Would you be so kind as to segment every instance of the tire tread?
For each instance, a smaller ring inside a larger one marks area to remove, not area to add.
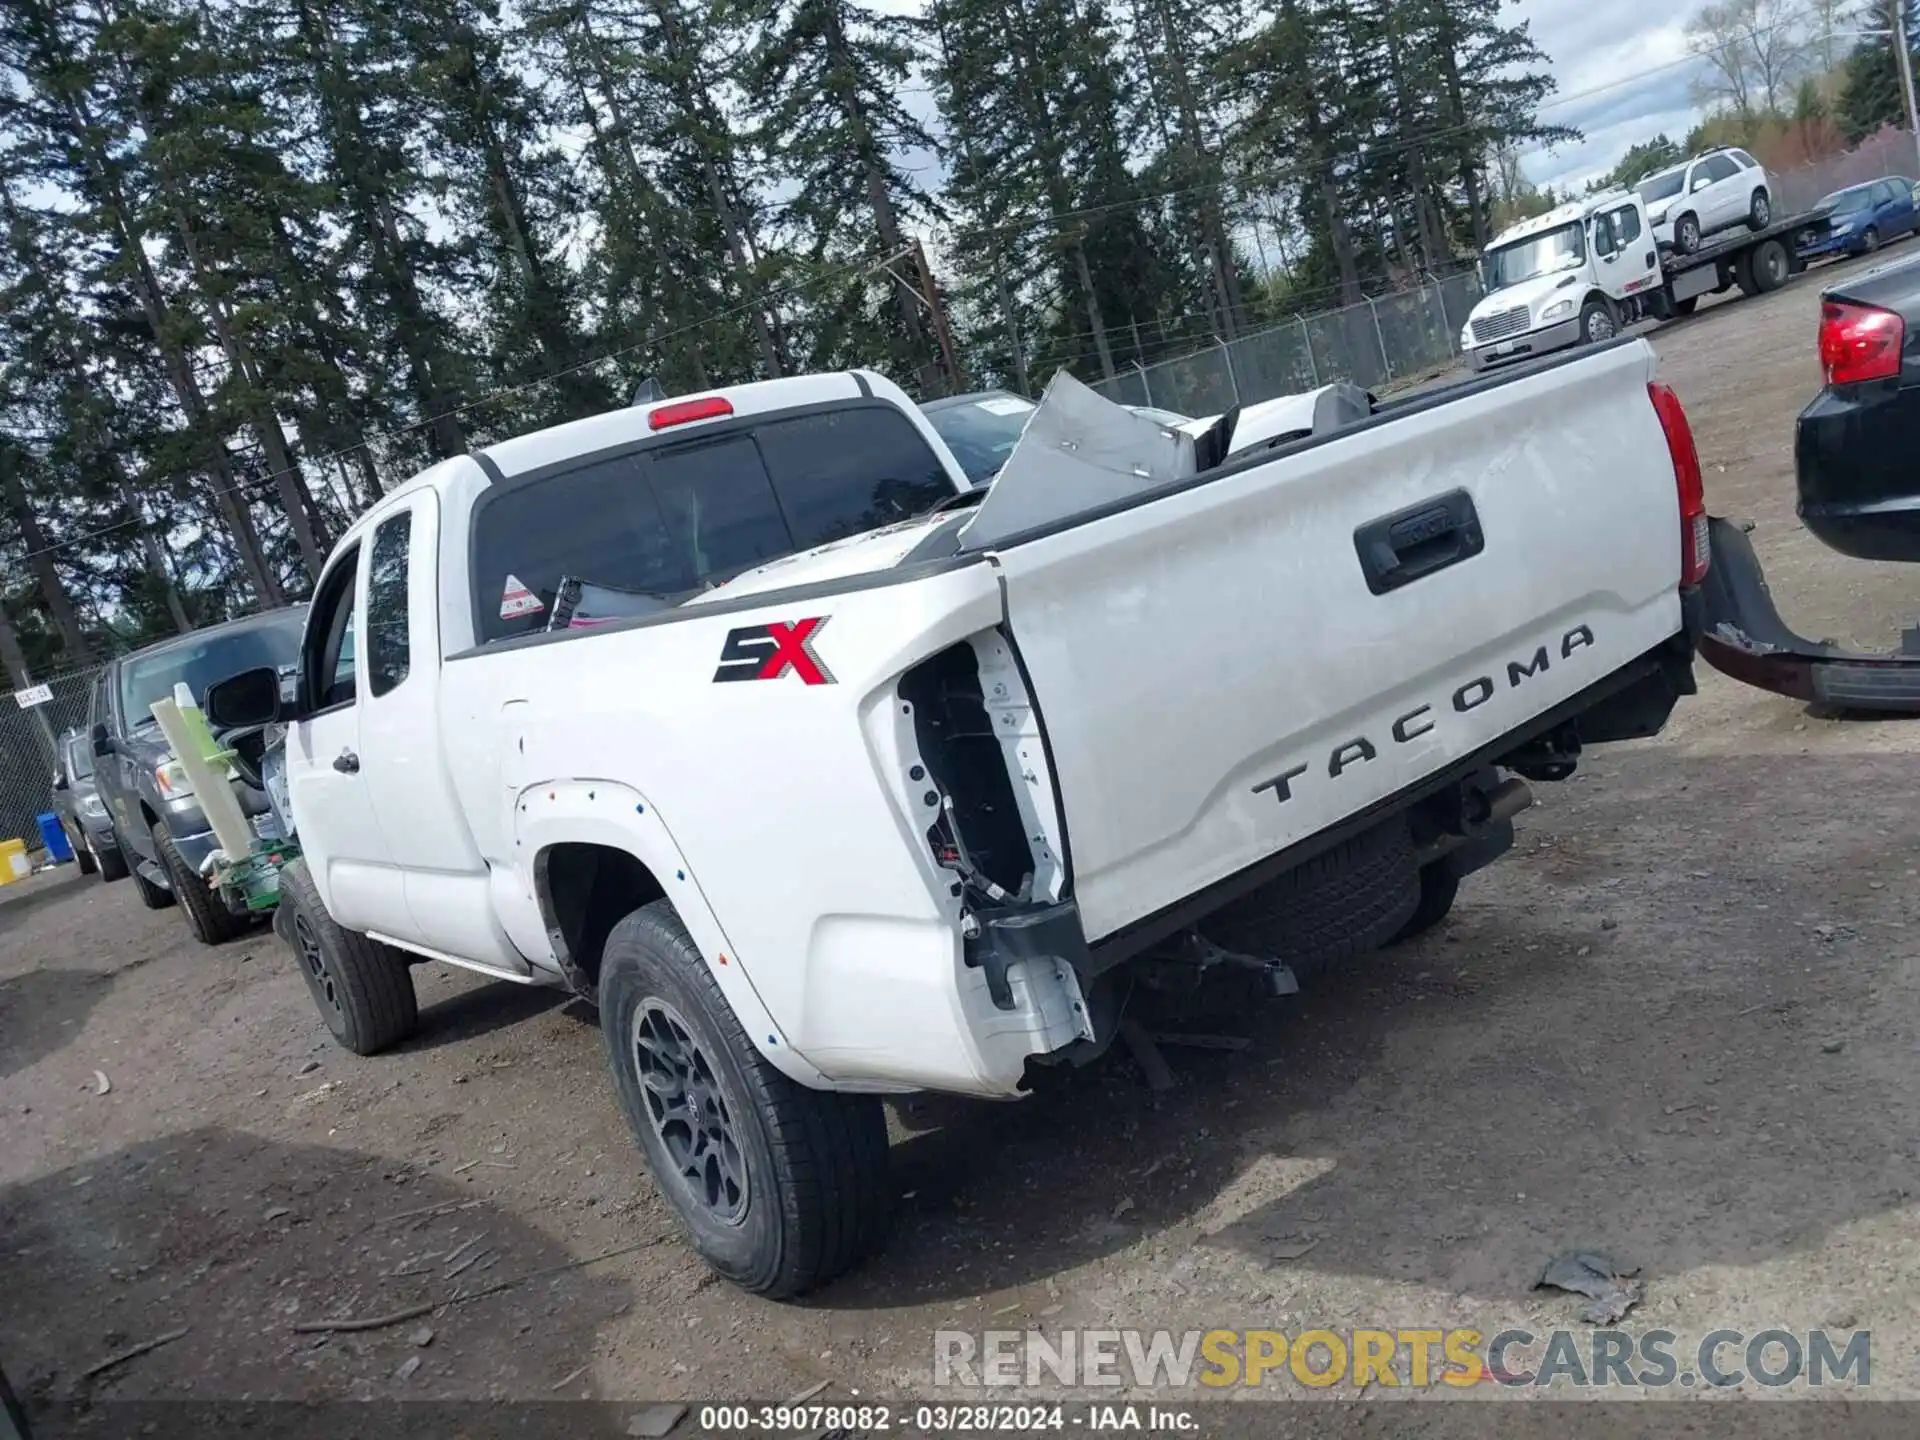
[[[357,1054],[373,1055],[411,1036],[418,1028],[418,1001],[408,964],[395,949],[338,925],[326,911],[304,860],[294,860],[281,871],[281,904],[292,902],[318,930],[330,968],[336,969],[347,1012],[348,1035],[335,1035],[342,1045]]]
[[[1202,932],[1226,949],[1279,957],[1303,979],[1335,963],[1385,946],[1403,927],[1420,906],[1421,888],[1408,825],[1404,815],[1371,828],[1308,860],[1200,923]]]

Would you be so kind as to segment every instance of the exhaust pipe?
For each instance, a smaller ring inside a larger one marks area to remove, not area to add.
[[[1518,778],[1510,778],[1490,791],[1472,790],[1463,796],[1462,815],[1464,839],[1476,839],[1495,826],[1512,820],[1533,804],[1533,795],[1527,782]]]
[[[1533,794],[1527,782],[1518,778],[1510,778],[1488,789],[1468,785],[1460,791],[1458,814],[1444,822],[1450,827],[1415,847],[1416,862],[1424,866],[1470,846],[1485,851],[1491,859],[1511,843],[1511,821],[1533,804]],[[1483,842],[1495,842],[1490,851]]]

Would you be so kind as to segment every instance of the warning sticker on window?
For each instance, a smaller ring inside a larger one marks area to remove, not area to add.
[[[515,576],[510,574],[505,583],[498,616],[505,621],[541,613],[546,608],[543,602]]]
[[[1035,406],[1026,400],[1011,396],[999,396],[976,402],[977,407],[991,414],[998,415],[1007,415],[1024,413],[1034,410]]]

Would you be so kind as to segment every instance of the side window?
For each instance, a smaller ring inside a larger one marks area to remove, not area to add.
[[[1638,210],[1632,206],[1626,206],[1611,212],[1608,217],[1611,227],[1616,250],[1621,250],[1638,239],[1643,234]]]
[[[1731,158],[1723,153],[1706,158],[1701,164],[1700,171],[1716,182],[1730,179],[1738,174],[1739,168]]]
[[[1757,163],[1751,155],[1743,150],[1734,150],[1731,155],[1741,167],[1748,169],[1759,168]]]
[[[405,511],[379,524],[371,545],[368,579],[368,607],[364,623],[369,694],[376,697],[389,693],[407,678],[410,666],[408,570],[412,511]]]
[[[1888,181],[1882,181],[1875,184],[1872,191],[1871,198],[1872,203],[1876,206],[1884,205],[1892,202],[1895,198],[1895,190],[1893,184]]]
[[[338,558],[323,577],[311,606],[303,644],[302,671],[309,709],[316,711],[352,703],[355,699],[356,651],[354,640],[354,591],[360,549],[356,546]]]

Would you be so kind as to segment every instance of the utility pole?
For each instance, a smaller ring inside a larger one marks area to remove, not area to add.
[[[1893,0],[1890,13],[1892,46],[1898,66],[1909,124],[1910,138],[1915,147],[1917,161],[1920,161],[1920,105],[1916,104],[1915,85],[1910,41],[1905,21],[1905,0]]]
[[[945,372],[948,394],[958,394],[966,389],[966,381],[959,364],[945,308],[920,239],[915,236],[910,246],[920,285],[920,294],[933,325]]]

